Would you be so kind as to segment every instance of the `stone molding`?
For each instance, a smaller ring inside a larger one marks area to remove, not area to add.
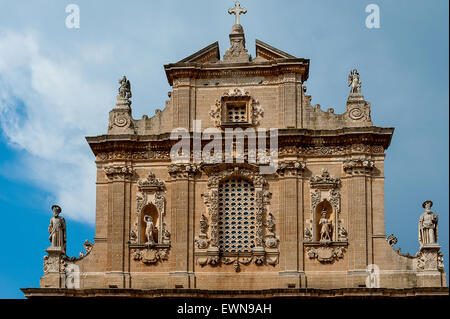
[[[367,159],[348,159],[343,162],[343,168],[345,172],[349,175],[367,175],[371,174],[375,166],[373,160]]]

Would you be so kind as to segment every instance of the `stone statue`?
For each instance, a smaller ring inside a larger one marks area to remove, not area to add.
[[[355,93],[360,94],[361,92],[361,86],[362,82],[361,82],[359,74],[356,69],[354,69],[349,72],[348,81],[348,86],[351,88],[350,93],[350,94]]]
[[[326,216],[327,212],[325,208],[324,208],[321,213],[322,216],[319,222],[319,225],[321,225],[320,236],[320,241],[331,241],[332,221],[328,218]]]
[[[156,226],[154,225],[152,217],[148,215],[147,214],[144,218],[144,220],[146,223],[146,228],[145,233],[147,242],[145,243],[148,244],[154,244],[155,242],[154,238],[154,234],[156,230]]]
[[[65,218],[58,216],[61,212],[61,207],[57,205],[53,205],[51,208],[53,212],[53,216],[50,220],[50,224],[48,227],[48,231],[50,234],[49,239],[51,243],[51,247],[60,248],[65,254],[66,248],[66,227]]]
[[[131,87],[130,82],[131,81],[127,80],[126,76],[123,76],[121,80],[119,80],[120,87],[118,88],[119,96],[125,99],[128,99],[132,97],[131,91]]]
[[[432,205],[433,205],[432,201],[428,200],[421,205],[425,208],[425,212],[420,216],[419,223],[419,241],[421,245],[433,244],[437,244],[438,234],[438,218],[437,214],[433,213],[431,210]]]

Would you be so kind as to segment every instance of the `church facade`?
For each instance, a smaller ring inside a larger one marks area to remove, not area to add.
[[[78,257],[69,257],[65,254],[65,225],[59,229],[49,229],[51,237],[64,239],[51,244],[44,261],[44,273],[39,288],[23,289],[27,297],[50,293],[64,295],[64,289],[77,288],[78,294],[94,289],[110,291],[116,288],[146,291],[157,289],[185,289],[243,291],[303,288],[332,289],[375,288],[396,289],[441,288],[447,286],[438,239],[438,216],[431,211],[431,201],[424,202],[425,211],[419,222],[420,251],[415,255],[405,255],[393,248],[397,238],[385,234],[384,181],[384,160],[395,129],[375,126],[371,120],[371,106],[361,93],[361,80],[356,68],[348,76],[349,93],[344,114],[335,114],[333,109],[322,110],[319,105],[312,105],[305,85],[309,74],[309,60],[293,56],[256,39],[256,55],[253,59],[247,52],[244,30],[239,21],[239,14],[247,12],[238,5],[229,11],[237,16],[230,35],[230,47],[221,59],[218,43],[214,43],[178,62],[163,66],[172,89],[164,109],[150,118],[134,119],[132,115],[130,82],[125,77],[121,78],[117,103],[110,112],[107,134],[86,138],[97,159],[95,243],[85,242],[86,251]],[[57,206],[54,220],[61,218]]]

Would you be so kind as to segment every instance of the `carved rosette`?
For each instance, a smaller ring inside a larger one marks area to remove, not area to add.
[[[292,177],[301,176],[304,171],[306,167],[306,163],[296,160],[291,160],[287,161],[279,162],[278,171],[279,176],[288,177]]]
[[[227,264],[234,263],[234,267],[236,271],[240,270],[240,265],[247,265],[252,261],[256,264],[260,265],[266,263],[272,265],[278,264],[279,249],[278,251],[279,240],[275,233],[275,220],[273,214],[269,212],[271,193],[267,190],[268,185],[266,179],[260,174],[257,166],[223,168],[220,164],[213,168],[210,167],[204,170],[208,176],[208,191],[202,194],[209,218],[203,213],[200,219],[200,234],[195,238],[196,248],[197,263],[203,266],[209,264],[214,266],[220,263]],[[255,228],[255,246],[251,255],[247,256],[233,255],[228,253],[227,256],[222,256],[220,252],[219,241],[219,229],[218,225],[219,217],[219,186],[221,182],[231,178],[242,178],[251,182],[255,188],[255,215],[256,219]]]
[[[215,104],[211,108],[209,113],[211,121],[213,122],[215,127],[222,127],[222,125],[226,123],[225,115],[226,111],[226,105],[227,101],[234,101],[241,102],[245,103],[246,107],[246,111],[248,115],[247,122],[238,122],[235,124],[249,124],[253,126],[258,126],[261,120],[264,115],[264,110],[260,104],[259,101],[250,96],[249,92],[241,88],[236,87],[224,92],[220,98],[216,100]]]
[[[159,260],[166,260],[170,246],[170,233],[165,222],[165,218],[166,214],[165,209],[165,197],[166,189],[164,181],[157,178],[153,172],[149,172],[148,177],[138,180],[137,185],[138,191],[136,195],[136,209],[135,222],[131,231],[130,232],[130,247],[132,247],[133,260],[140,260],[146,264],[150,264],[155,263]],[[158,222],[157,229],[159,229],[157,243],[149,245],[141,242],[142,236],[141,232],[143,228],[141,224],[143,219],[143,210],[148,205],[154,205],[158,214]]]
[[[348,159],[343,162],[343,168],[345,172],[349,175],[366,175],[371,174],[375,166],[373,160],[367,159]]]
[[[200,172],[199,167],[197,164],[184,163],[182,164],[172,164],[168,166],[168,171],[172,179],[182,179],[193,178],[196,174]]]
[[[125,165],[119,165],[111,164],[113,165],[108,165],[104,167],[104,171],[108,179],[112,181],[119,180],[123,180],[130,179],[134,176],[135,172],[133,168],[131,166]]]

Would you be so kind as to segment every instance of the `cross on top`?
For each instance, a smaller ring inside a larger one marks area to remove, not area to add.
[[[230,8],[228,11],[229,14],[234,14],[235,16],[235,24],[239,25],[240,23],[239,18],[240,14],[246,14],[247,10],[246,8],[241,8],[240,5],[239,1],[237,1],[235,2],[235,6],[234,8]]]

